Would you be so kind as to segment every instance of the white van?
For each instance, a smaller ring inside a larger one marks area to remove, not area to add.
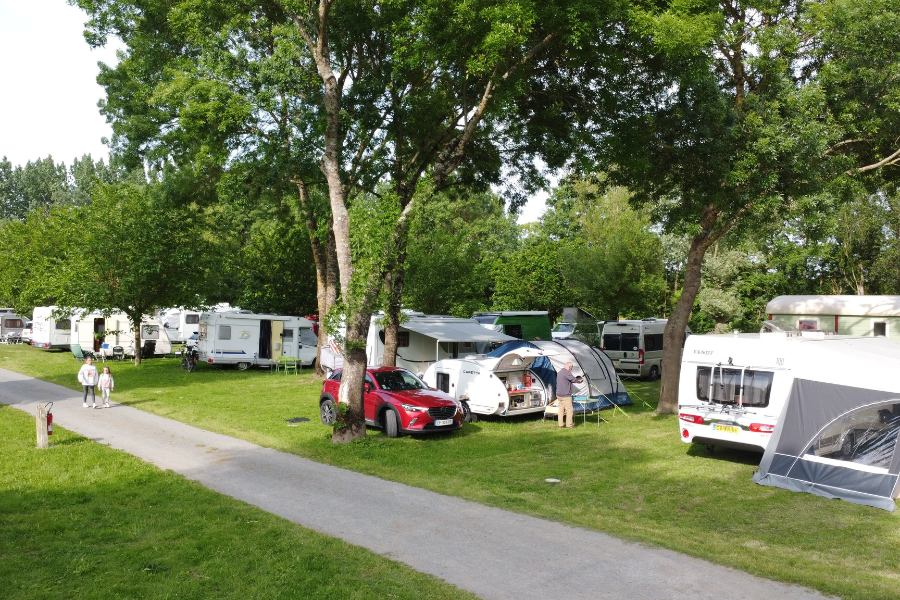
[[[623,375],[641,378],[658,379],[662,372],[663,342],[667,319],[648,318],[640,320],[630,320],[608,321],[603,326],[601,349],[612,359],[617,371]]]

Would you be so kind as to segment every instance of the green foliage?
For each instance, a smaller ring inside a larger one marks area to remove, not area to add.
[[[504,214],[502,203],[494,195],[458,192],[454,195],[444,194],[433,197],[418,205],[411,218],[406,264],[406,279],[404,289],[404,306],[431,314],[449,314],[468,318],[476,311],[489,309],[492,301],[495,268],[517,244],[518,231],[514,216]]]

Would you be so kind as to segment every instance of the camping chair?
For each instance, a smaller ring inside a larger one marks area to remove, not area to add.
[[[87,352],[83,350],[80,344],[71,344],[70,347],[74,359],[78,360],[83,362],[87,357],[93,357],[93,354],[91,352]]]
[[[293,358],[289,357],[282,356],[278,359],[283,362],[283,368],[286,375],[289,371],[293,371],[294,375],[298,373],[298,359]]]

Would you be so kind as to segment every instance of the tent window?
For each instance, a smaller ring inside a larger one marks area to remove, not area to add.
[[[736,368],[708,367],[699,367],[697,371],[696,388],[697,398],[704,401],[710,401],[721,404],[736,405],[741,403],[745,406],[760,408],[768,407],[774,374],[770,372]]]
[[[900,404],[883,404],[860,408],[850,412],[837,419],[824,428],[821,433],[807,451],[808,454],[886,469],[890,467],[900,427]]]

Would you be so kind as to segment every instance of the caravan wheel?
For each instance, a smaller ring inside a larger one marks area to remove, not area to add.
[[[472,412],[467,402],[465,401],[461,401],[462,408],[463,412],[463,422],[477,422],[477,415]]]
[[[249,369],[250,365],[250,363],[246,362],[240,362],[236,364],[236,366],[237,370],[242,371]]]

